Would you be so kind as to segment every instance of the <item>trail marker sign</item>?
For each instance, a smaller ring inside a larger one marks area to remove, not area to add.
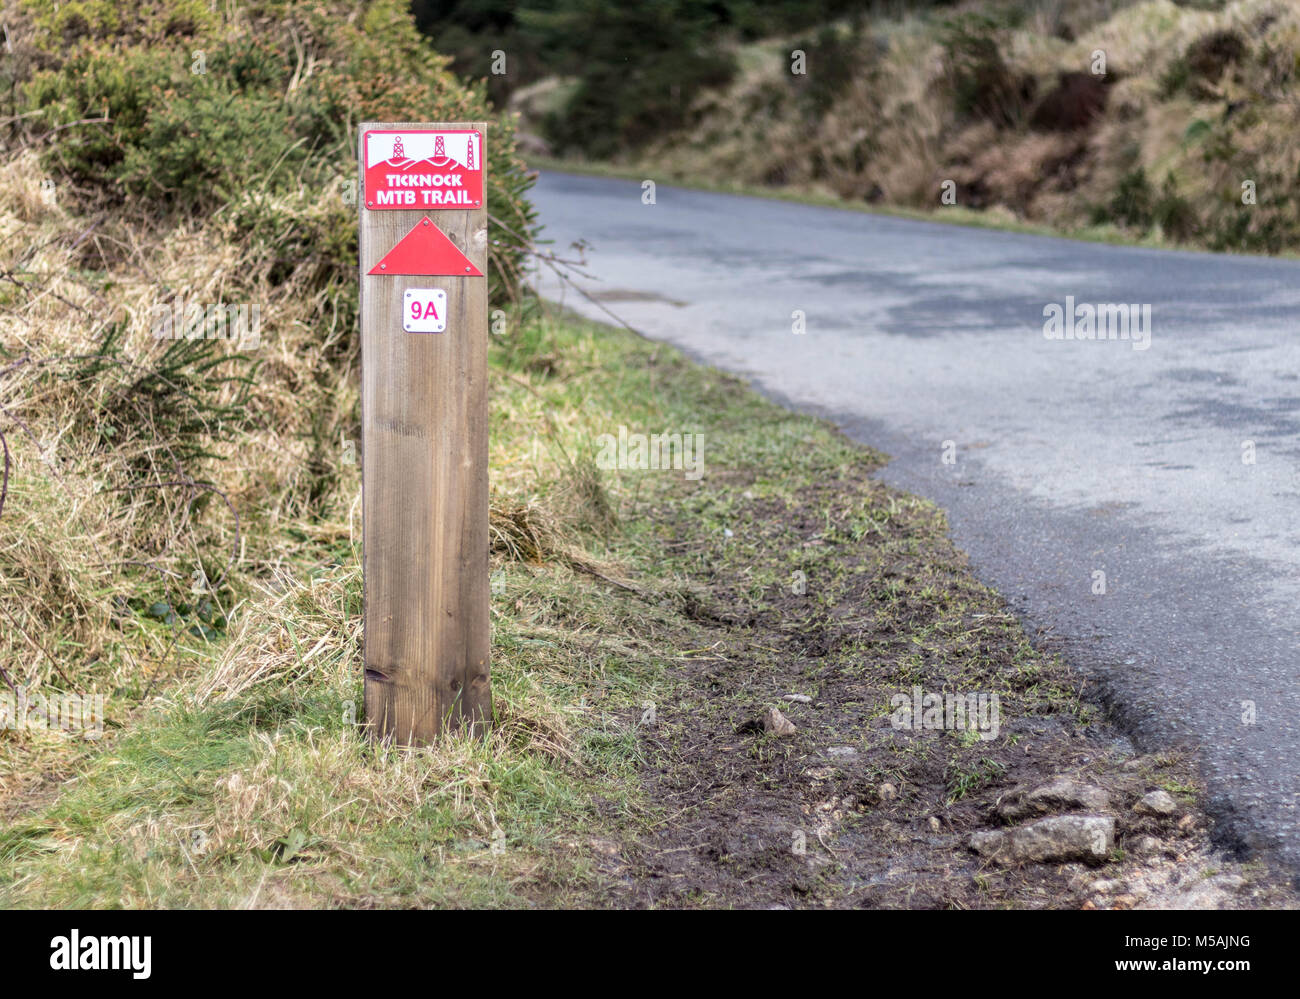
[[[369,271],[373,275],[456,275],[482,277],[482,273],[426,215]]]
[[[439,289],[422,289],[408,289],[404,292],[403,311],[403,327],[406,332],[423,333],[443,333],[446,327],[447,305],[446,291]]]
[[[365,716],[371,735],[403,745],[426,745],[449,727],[482,727],[490,719],[488,527],[487,284],[488,235],[484,192],[486,122],[463,124],[363,124],[358,135],[361,320]],[[426,204],[425,191],[446,195]]]
[[[432,129],[421,125],[413,129],[374,129],[361,133],[366,207],[375,210],[434,210],[479,208],[483,206],[483,129]]]

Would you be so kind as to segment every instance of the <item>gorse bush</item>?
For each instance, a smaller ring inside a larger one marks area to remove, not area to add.
[[[804,51],[812,71],[793,78],[800,87],[810,116],[818,118],[827,113],[839,96],[859,74],[866,76],[870,69],[870,58],[864,57],[861,21],[855,19],[848,34],[844,34],[832,26],[823,27],[814,38],[800,41],[798,47]]]
[[[1012,126],[1020,123],[1036,91],[1033,76],[1013,71],[1007,64],[1000,50],[997,22],[987,16],[970,14],[944,22],[941,39],[944,55],[944,77],[951,91],[954,107],[959,116],[984,119],[1001,126]]]
[[[491,120],[489,190],[494,297],[518,297],[521,252],[534,234],[533,214],[524,197],[530,183],[514,150],[510,119],[493,114],[481,88],[466,87],[446,70],[447,62],[415,30],[409,14],[397,0],[364,4],[261,0],[223,13],[191,0],[165,0],[127,13],[116,4],[87,0],[52,6],[40,0],[23,0],[22,9],[33,19],[33,70],[22,86],[24,122],[31,138],[50,137],[43,160],[55,179],[66,181],[84,200],[149,213],[213,213],[252,194],[327,193],[337,201],[339,218],[354,230],[354,204],[347,204],[348,181],[355,176],[355,132],[361,120]]]
[[[710,42],[711,13],[694,4],[665,0],[630,5],[604,0],[580,0],[553,16],[549,30],[569,39],[572,47],[564,63],[577,78],[577,86],[563,110],[548,118],[546,132],[558,147],[606,158],[690,125],[692,102],[704,88],[720,86],[730,80],[735,70],[733,55]]]
[[[1122,176],[1108,206],[1095,210],[1095,219],[1100,222],[1110,218],[1122,225],[1142,230],[1149,228],[1153,220],[1153,207],[1154,195],[1145,170],[1139,166]]]

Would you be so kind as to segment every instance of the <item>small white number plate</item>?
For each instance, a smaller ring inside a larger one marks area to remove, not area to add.
[[[445,289],[407,289],[404,294],[403,313],[403,327],[406,332],[417,333],[440,333],[445,331],[447,314],[447,297]]]

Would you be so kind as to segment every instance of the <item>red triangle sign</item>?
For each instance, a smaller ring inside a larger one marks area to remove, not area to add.
[[[367,274],[374,275],[434,275],[483,277],[483,275],[437,226],[426,216],[411,229]]]

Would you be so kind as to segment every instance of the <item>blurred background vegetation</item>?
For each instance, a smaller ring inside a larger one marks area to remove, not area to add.
[[[561,146],[596,156],[610,156],[690,124],[690,105],[704,89],[729,84],[736,70],[734,52],[721,42],[731,39],[750,41],[828,21],[864,8],[860,0],[782,0],[774,3],[728,0],[701,3],[688,0],[654,0],[630,4],[607,0],[527,0],[521,4],[502,0],[412,0],[417,24],[453,61],[453,69],[467,77],[486,79],[492,101],[503,106],[517,89],[557,75],[573,79],[564,107],[546,119],[547,136]],[[506,53],[508,72],[493,74],[493,52]]]
[[[737,0],[622,4],[609,0],[413,0],[416,22],[460,74],[483,81],[492,102],[520,114],[521,149],[536,161],[621,167],[680,181],[754,186],[910,209],[978,212],[987,220],[1176,245],[1270,253],[1294,250],[1300,233],[1300,92],[1300,7],[1286,0],[818,0],[767,4]],[[955,208],[939,200],[945,186],[955,191]],[[792,71],[794,53],[802,53],[803,73]]]

